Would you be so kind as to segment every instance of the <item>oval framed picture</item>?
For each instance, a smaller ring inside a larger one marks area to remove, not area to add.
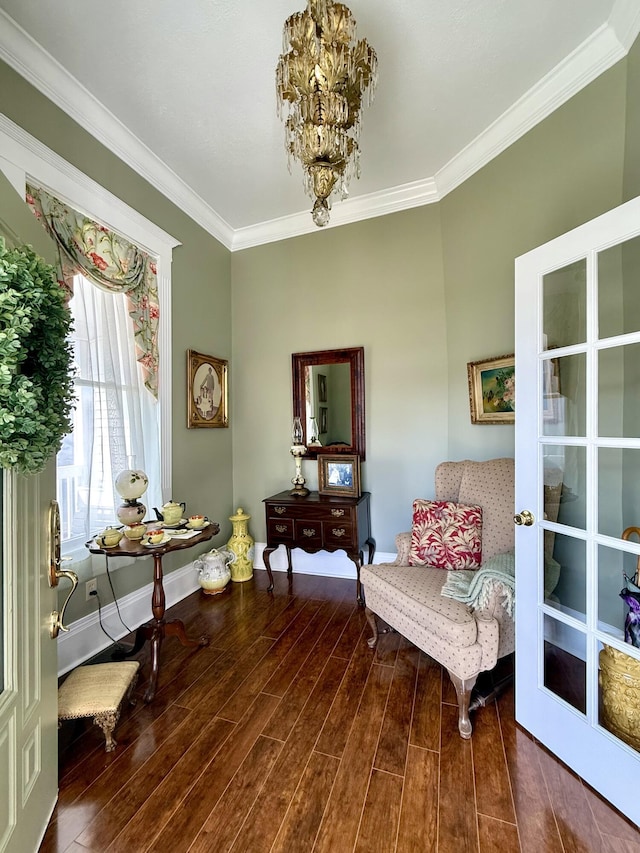
[[[228,427],[227,373],[228,369],[228,361],[194,351],[187,350],[187,428],[211,428]]]

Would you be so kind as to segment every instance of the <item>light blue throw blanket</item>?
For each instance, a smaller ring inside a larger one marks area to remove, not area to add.
[[[479,569],[474,571],[462,570],[447,572],[447,578],[441,592],[443,596],[455,599],[467,604],[476,609],[481,609],[489,604],[491,596],[496,592],[503,596],[503,605],[508,614],[513,616],[515,604],[515,557],[514,550],[506,553],[494,556],[481,565]]]

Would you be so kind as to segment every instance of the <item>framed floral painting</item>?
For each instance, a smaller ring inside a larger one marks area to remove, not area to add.
[[[228,427],[227,380],[228,361],[199,353],[193,350],[187,350],[187,399],[188,428],[205,428]]]
[[[467,363],[471,421],[475,424],[515,424],[515,355],[505,355],[481,361]]]

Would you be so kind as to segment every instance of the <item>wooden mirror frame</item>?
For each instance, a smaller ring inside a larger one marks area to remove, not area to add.
[[[348,363],[350,367],[352,445],[330,445],[323,447],[307,446],[307,452],[304,458],[314,458],[323,453],[340,454],[358,454],[361,460],[365,459],[366,440],[365,431],[365,394],[364,347],[297,353],[292,354],[293,392],[293,417],[300,417],[303,430],[303,442],[307,445],[305,393],[305,372],[307,367],[320,365]]]

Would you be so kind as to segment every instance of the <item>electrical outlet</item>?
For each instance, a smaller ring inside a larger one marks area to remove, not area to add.
[[[86,600],[89,601],[93,597],[91,593],[97,593],[97,578],[92,578],[86,582],[85,586],[86,594]]]

